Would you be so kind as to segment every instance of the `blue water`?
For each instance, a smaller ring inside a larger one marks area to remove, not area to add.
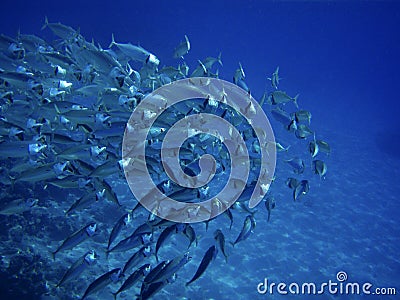
[[[310,172],[305,174],[311,181],[311,192],[298,202],[293,202],[291,192],[284,184],[286,178],[293,175],[282,159],[290,157],[283,154],[279,157],[274,194],[278,202],[269,222],[263,205],[258,208],[256,230],[246,241],[228,249],[228,264],[220,254],[197,282],[186,288],[183,284],[192,277],[203,254],[213,242],[212,231],[222,227],[228,241],[234,240],[239,232],[246,214],[234,212],[234,227],[229,231],[229,220],[223,217],[211,222],[207,233],[201,225],[196,233],[200,236],[199,245],[190,251],[194,259],[179,272],[176,281],[157,294],[156,299],[310,299],[304,295],[259,295],[256,286],[266,278],[274,282],[314,282],[318,284],[335,279],[338,271],[345,271],[350,282],[370,282],[374,287],[395,287],[400,293],[400,232],[399,228],[400,162],[400,106],[398,97],[400,38],[400,5],[396,2],[308,2],[216,1],[189,3],[182,1],[160,1],[129,3],[125,1],[88,1],[84,3],[48,1],[3,3],[0,13],[0,32],[12,36],[19,30],[23,33],[39,35],[50,41],[55,38],[49,30],[40,31],[46,15],[51,22],[59,22],[79,29],[82,35],[107,47],[113,33],[117,42],[138,43],[158,56],[162,65],[176,65],[177,61],[172,58],[173,49],[187,34],[193,47],[185,59],[193,70],[198,60],[222,52],[223,67],[219,77],[230,80],[240,61],[245,70],[247,83],[257,100],[266,89],[272,90],[267,79],[279,64],[282,80],[280,88],[292,95],[300,93],[299,106],[312,112],[312,126],[318,136],[331,144],[332,152],[329,157],[321,156],[329,164],[326,179],[321,180]],[[9,222],[20,223],[30,235],[21,238],[43,257],[20,274],[1,274],[7,281],[1,287],[1,293],[14,298],[31,282],[44,273],[48,285],[55,284],[68,266],[78,257],[71,252],[67,254],[64,262],[53,263],[47,251],[55,249],[66,235],[78,228],[63,220],[62,203],[56,203],[57,195],[53,194],[47,213],[60,217],[60,224],[54,224],[53,241],[39,244],[40,223],[30,224],[22,218],[2,217],[3,228],[14,228],[13,236],[18,236],[18,223],[10,226]],[[113,267],[122,256],[118,253],[108,261],[103,258],[98,266],[86,274],[77,284],[80,296],[90,282]],[[92,213],[94,217],[111,225],[118,216],[118,210],[109,203]],[[292,144],[309,159],[306,146],[282,130],[277,122],[273,124],[277,139]],[[169,259],[186,248],[186,240],[178,236],[170,241],[172,247],[160,250],[160,254]],[[332,295],[325,293],[320,299],[397,299],[396,296]],[[136,288],[120,295],[120,299],[129,299],[140,291]],[[112,299],[108,291],[98,295],[98,299]],[[36,216],[46,223],[46,211]],[[8,233],[3,232],[1,243],[7,243]],[[37,295],[45,290],[44,285],[31,295]],[[54,294],[62,299],[66,294]],[[106,219],[112,213],[112,222]]]

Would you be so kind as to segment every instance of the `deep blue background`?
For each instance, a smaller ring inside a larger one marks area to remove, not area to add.
[[[246,72],[246,81],[255,97],[259,98],[270,83],[267,79],[279,64],[282,79],[280,87],[291,95],[300,93],[299,106],[313,113],[312,125],[320,136],[327,139],[334,149],[329,164],[327,180],[319,187],[313,186],[317,200],[312,208],[298,210],[306,216],[301,224],[296,220],[292,203],[287,204],[289,213],[283,213],[283,203],[277,210],[274,231],[284,232],[275,225],[287,224],[286,232],[294,233],[299,244],[293,244],[293,251],[281,254],[295,257],[299,248],[311,245],[310,238],[322,243],[317,245],[320,256],[327,259],[328,270],[344,267],[357,279],[373,273],[374,283],[394,286],[400,275],[398,258],[399,240],[399,193],[398,181],[400,154],[400,94],[398,90],[400,82],[400,2],[277,2],[255,1],[206,1],[187,3],[187,1],[95,1],[36,1],[6,2],[1,3],[0,18],[0,32],[14,37],[17,32],[37,34],[51,41],[54,37],[49,30],[40,31],[46,15],[50,22],[60,22],[80,29],[81,34],[88,39],[92,37],[104,47],[109,45],[113,32],[117,42],[138,43],[159,57],[162,65],[176,65],[180,62],[172,58],[173,49],[187,34],[193,47],[185,59],[194,68],[198,59],[217,55],[221,50],[224,67],[220,70],[221,78],[230,80],[240,60]],[[304,266],[311,266],[322,272],[311,256]],[[278,265],[276,256],[270,264],[282,271],[287,265]],[[310,256],[318,251],[309,246]],[[266,242],[276,242],[267,234]],[[275,239],[285,245],[278,233]],[[297,264],[292,270],[299,270]]]

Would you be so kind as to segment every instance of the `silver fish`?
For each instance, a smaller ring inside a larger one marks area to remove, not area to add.
[[[158,239],[156,244],[155,251],[156,260],[158,261],[158,252],[162,244],[175,232],[176,232],[176,224],[175,224],[165,228],[161,233]]]
[[[297,122],[307,121],[309,125],[311,122],[311,120],[312,116],[310,112],[305,110],[299,110],[293,114],[293,117],[296,121]]]
[[[78,37],[79,36],[79,32],[68,26],[64,25],[60,23],[49,23],[46,15],[45,19],[45,23],[42,27],[42,30],[46,28],[48,28],[56,35],[61,38],[65,40],[74,39]]]
[[[273,72],[271,77],[267,78],[267,79],[271,81],[271,86],[276,89],[278,89],[279,82],[282,78],[279,77],[279,65],[274,72]]]
[[[197,245],[197,239],[195,231],[191,225],[190,224],[186,224],[184,231],[183,229],[183,234],[189,239],[189,243],[188,248],[188,250],[193,243],[194,242],[196,242],[196,247]]]
[[[268,222],[270,221],[270,217],[272,209],[274,209],[276,205],[275,198],[272,196],[270,196],[265,199],[265,206],[268,212],[268,216],[267,220]]]
[[[242,229],[240,233],[236,239],[232,244],[234,246],[238,243],[247,239],[253,231],[255,229],[255,225],[256,223],[254,218],[253,215],[249,215],[247,216],[246,216]]]
[[[324,178],[327,172],[327,167],[326,163],[321,160],[315,160],[312,162],[313,168],[314,173],[319,175],[321,177],[319,178]]]
[[[220,66],[224,66],[223,65],[221,58],[222,53],[220,52],[217,58],[213,57],[209,57],[205,58],[202,62],[205,67],[209,70],[213,68],[214,64],[218,63]]]
[[[131,59],[139,62],[152,64],[156,66],[158,66],[160,62],[158,58],[153,54],[149,52],[143,48],[139,46],[135,46],[129,43],[125,44],[115,42],[114,35],[112,35],[112,40],[109,46],[109,48],[115,46],[125,55]]]
[[[302,139],[304,139],[308,137],[313,135],[314,133],[307,125],[303,124],[297,124],[297,129],[295,130],[295,134],[297,138]]]
[[[303,180],[298,183],[298,185],[294,188],[293,193],[293,197],[295,202],[300,196],[305,195],[309,192],[309,184],[308,180]]]
[[[310,153],[312,158],[313,158],[317,155],[319,151],[319,147],[315,140],[314,141],[310,141],[309,144],[309,151]]]
[[[268,103],[272,105],[284,104],[292,102],[297,107],[298,107],[297,100],[299,96],[299,94],[298,93],[295,97],[291,97],[286,94],[286,92],[277,90],[279,91],[275,91],[270,94],[267,100]]]
[[[124,291],[128,290],[130,288],[135,284],[141,279],[145,277],[150,271],[151,267],[150,264],[144,264],[129,276],[115,293],[112,293],[114,297],[115,300],[117,296],[117,295]]]
[[[288,178],[285,182],[285,183],[289,188],[294,189],[298,186],[299,183],[297,179],[295,178]]]
[[[121,278],[122,276],[122,272],[121,268],[116,268],[104,274],[91,283],[86,290],[82,298],[82,300],[87,298],[88,296],[93,294],[96,293],[104,288],[108,285],[112,283],[118,282]]]
[[[132,249],[140,246],[147,245],[151,242],[152,234],[133,235],[132,233],[132,235],[122,240],[116,245],[112,248],[106,251],[107,255],[112,252],[120,252]]]
[[[173,57],[176,58],[182,58],[183,60],[183,56],[187,54],[189,52],[190,48],[190,43],[188,38],[186,34],[185,36],[185,40],[183,41],[175,48]]]
[[[109,237],[107,249],[110,249],[110,247],[113,242],[117,237],[121,231],[123,227],[123,226],[127,226],[131,221],[131,213],[127,212],[129,213],[126,213],[120,217],[114,226],[110,234],[110,237]]]
[[[331,147],[330,146],[326,141],[320,140],[316,140],[316,142],[318,146],[320,151],[325,153],[329,155],[331,151]]]
[[[296,157],[289,160],[285,160],[285,162],[289,164],[293,169],[294,173],[298,174],[302,174],[304,172],[305,168],[305,164],[303,160],[303,159]]]
[[[20,214],[24,212],[28,211],[38,203],[38,199],[30,198],[26,199],[17,199],[12,201],[5,206],[0,209],[0,215],[11,215]]]
[[[87,192],[81,197],[73,203],[70,207],[64,214],[69,215],[79,209],[86,208],[88,207],[97,201],[101,200],[104,196],[104,190],[102,191],[87,190]]]
[[[60,281],[58,282],[57,287],[59,287],[64,284],[71,280],[76,278],[85,271],[88,267],[93,265],[96,264],[97,258],[99,257],[94,250],[87,251],[84,255],[74,262],[64,274]]]
[[[56,251],[52,252],[53,259],[55,259],[55,256],[58,252],[74,248],[77,245],[89,238],[93,236],[96,232],[97,226],[95,222],[92,222],[82,228],[65,239],[62,243],[57,249]]]
[[[221,251],[225,258],[225,259],[227,263],[228,257],[227,253],[226,255],[225,242],[225,237],[221,230],[219,229],[217,229],[214,233],[214,238],[216,241]]]
[[[278,107],[271,110],[271,113],[274,119],[282,124],[287,127],[288,126],[289,126],[292,121],[292,119],[289,115],[289,114],[279,107]]]
[[[122,273],[125,274],[131,269],[141,262],[143,259],[151,255],[151,250],[150,246],[144,246],[141,248],[131,256],[129,260],[125,263]]]
[[[187,286],[199,278],[206,270],[208,266],[215,258],[217,254],[217,249],[215,245],[213,245],[208,249],[203,257],[201,262],[196,272],[192,278],[192,279],[187,282],[186,285]]]

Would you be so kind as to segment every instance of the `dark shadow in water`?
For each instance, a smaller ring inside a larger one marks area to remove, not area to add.
[[[375,142],[377,146],[380,151],[389,155],[400,159],[400,126],[397,131],[392,129],[378,132],[375,136]]]

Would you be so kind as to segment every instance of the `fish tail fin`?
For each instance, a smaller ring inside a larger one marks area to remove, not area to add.
[[[61,114],[61,112],[58,107],[56,103],[54,103],[54,107],[56,111],[57,114]]]
[[[190,43],[189,39],[185,33],[185,37],[184,35],[185,39],[185,40],[188,46],[188,51],[189,51],[191,47],[190,48]],[[183,56],[182,57],[183,59]]]
[[[223,65],[221,58],[222,52],[220,52],[217,58],[217,61],[222,67]]]
[[[229,243],[233,246],[231,247],[235,247],[235,242],[230,241]]]
[[[215,77],[215,78],[219,78],[219,69],[217,69],[215,75],[214,73]]]
[[[254,217],[254,215],[259,211],[257,210],[252,210],[254,211],[250,211],[251,216]]]
[[[114,300],[118,299],[117,298],[118,292],[111,292],[112,296],[113,294]]]
[[[297,101],[298,98],[300,94],[297,94],[293,99],[293,101],[297,109],[299,108]]]
[[[41,30],[44,30],[48,25],[49,24],[47,16],[45,16],[45,22],[43,26],[42,25]]]
[[[112,40],[108,48],[110,48],[115,45],[116,45],[115,38],[114,40],[114,35],[112,32]]]

